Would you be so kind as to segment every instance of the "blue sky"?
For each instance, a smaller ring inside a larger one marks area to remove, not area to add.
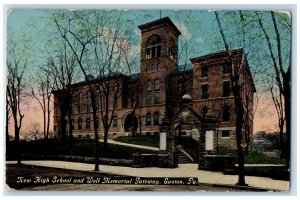
[[[123,15],[127,28],[134,30],[135,35],[130,42],[138,48],[140,44],[140,31],[137,26],[164,17],[169,17],[179,29],[184,37],[191,41],[191,49],[188,56],[190,58],[201,56],[212,53],[225,50],[218,29],[214,12],[210,12],[206,10],[124,10]],[[27,57],[30,68],[27,73],[27,77],[32,77],[41,64],[45,62],[45,49],[49,48],[47,45],[48,40],[55,40],[55,28],[49,24],[51,21],[51,16],[54,10],[30,9],[17,9],[9,11],[7,19],[7,46],[9,47],[14,43],[21,47],[26,42]],[[255,74],[254,81],[260,95],[264,93],[262,85],[266,83],[269,73],[272,69],[271,62],[265,41],[262,36],[262,32],[257,26],[253,26],[249,23],[247,29],[251,37],[246,38],[248,45],[244,45],[245,51],[247,55],[252,74]],[[224,27],[231,49],[241,47],[241,36],[237,30],[241,25],[236,21],[236,17],[221,15],[221,22]],[[276,120],[269,120],[270,115],[275,117],[274,110],[269,110],[270,104],[264,106],[261,102],[258,109],[262,110],[256,118],[256,121],[262,121],[265,119],[264,123],[265,127],[258,127],[257,130],[267,130],[270,126],[272,130],[276,124]],[[284,54],[286,55],[286,61],[289,57],[290,35],[286,31],[282,25],[284,23],[280,23],[279,30],[283,39]],[[268,31],[273,32],[270,19],[267,14],[261,13],[265,15],[264,22]],[[284,14],[280,14],[286,19],[291,20]],[[274,35],[271,34],[271,39],[275,38]],[[246,14],[254,13],[250,11]],[[112,23],[111,28],[115,27]]]
[[[155,20],[159,19],[159,17],[169,17],[179,28],[185,37],[193,38],[193,44],[196,50],[192,54],[190,58],[206,54],[219,50],[214,46],[209,42],[216,37],[211,34],[211,27],[217,24],[213,22],[214,18],[214,14],[206,11],[186,11],[162,10],[161,12],[158,10],[130,10],[123,13],[125,18],[129,19],[128,26],[134,29],[137,34],[137,38],[131,42],[138,46],[139,46],[140,40],[139,30],[137,26]],[[7,31],[8,29],[7,40],[9,46],[9,41],[14,41],[17,43],[22,43],[26,37],[29,41],[29,46],[31,50],[32,60],[37,66],[43,57],[41,51],[47,47],[47,40],[51,38],[49,22],[49,17],[51,17],[52,10],[17,9],[9,12],[7,23]]]
[[[214,13],[206,10],[122,10],[122,15],[126,24],[126,28],[134,30],[136,37],[132,37],[130,42],[138,48],[140,44],[140,31],[137,26],[164,17],[169,17],[179,29],[186,40],[192,40],[188,58],[197,57],[211,53],[225,50],[218,29]],[[48,40],[54,39],[56,31],[54,26],[50,26],[51,20],[51,15],[56,10],[28,9],[9,10],[7,22],[7,35],[8,47],[13,43],[20,45],[25,41],[28,52],[27,58],[32,69],[38,68],[41,64],[45,62],[45,49],[49,48],[47,45]],[[255,75],[259,71],[263,71],[261,65],[265,70],[272,69],[270,60],[265,58],[269,55],[264,39],[259,39],[262,34],[261,30],[254,26],[248,27],[247,31],[251,31],[253,39],[249,37],[247,42],[252,45],[243,45],[248,58],[250,68]],[[242,47],[241,42],[241,37],[237,29],[239,26],[236,15],[232,17],[231,15],[225,16],[220,15],[222,25],[226,30],[227,38],[230,43],[230,49]],[[270,18],[266,13],[265,22],[266,26],[272,33]],[[264,80],[260,77],[253,77],[258,88],[261,83],[259,82]],[[284,54],[289,55],[289,43],[285,42],[286,50]],[[282,27],[282,35],[287,37],[283,41],[288,41],[289,37]],[[115,27],[112,23],[111,28]],[[247,14],[252,13],[249,10]]]

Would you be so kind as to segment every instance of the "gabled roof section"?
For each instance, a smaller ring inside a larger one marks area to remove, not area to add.
[[[212,53],[197,57],[193,58],[192,58],[189,60],[193,63],[197,62],[200,62],[204,60],[213,58],[222,57],[227,57],[229,56],[227,51],[220,51]],[[236,55],[240,53],[241,54],[243,54],[243,49],[241,48],[239,49],[234,49],[229,51],[234,55]]]
[[[164,17],[166,18],[157,19],[159,20],[152,21],[148,23],[140,25],[138,27],[141,31],[146,28],[148,28],[152,26],[156,26],[159,25],[164,24],[164,23],[169,25],[170,27],[174,29],[177,34],[177,35],[181,35],[181,33],[177,27],[175,25],[170,19],[169,17]]]

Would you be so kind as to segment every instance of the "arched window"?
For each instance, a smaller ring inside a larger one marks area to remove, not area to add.
[[[154,82],[154,90],[159,90],[160,85],[159,87],[159,85],[160,83],[158,79],[157,78]]]
[[[146,115],[146,126],[151,126],[151,115],[152,114],[148,113]]]
[[[153,124],[155,125],[159,125],[159,113],[157,112],[156,111],[153,115]]]
[[[90,128],[90,119],[88,117],[86,120],[86,130],[89,130]]]
[[[146,83],[146,90],[149,91],[151,90],[151,81],[149,79]]]
[[[112,123],[113,127],[117,127],[117,116],[115,115],[114,114]]]
[[[223,109],[222,117],[222,121],[225,122],[229,122],[230,120],[230,111],[228,106],[225,106]]]
[[[161,37],[159,35],[155,34],[153,35],[152,35],[147,39],[146,46],[146,59],[160,57],[161,49]]]
[[[176,47],[175,40],[171,37],[170,36],[169,41],[168,54],[171,59],[176,59]]]
[[[89,91],[86,96],[86,112],[90,112],[90,108],[91,102],[90,104],[91,97],[90,99],[91,95]]]
[[[78,130],[82,130],[82,119],[79,119],[78,122]]]
[[[82,100],[82,96],[79,92],[77,102],[78,113],[81,113],[81,104]]]
[[[222,72],[223,74],[227,74],[230,73],[230,64],[229,63],[226,63],[222,64]]]
[[[94,96],[95,94],[94,102],[95,100],[95,109],[98,110],[99,108],[99,92],[97,92],[99,91],[95,92]]]

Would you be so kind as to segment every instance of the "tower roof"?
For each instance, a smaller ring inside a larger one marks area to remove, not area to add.
[[[151,28],[150,27],[164,24],[168,24],[176,33],[177,35],[181,35],[181,33],[177,27],[175,25],[170,19],[169,17],[165,17],[160,19],[144,24],[138,26],[138,28],[142,31],[147,28]]]

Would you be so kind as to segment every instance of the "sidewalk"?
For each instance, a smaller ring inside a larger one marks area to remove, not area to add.
[[[159,168],[155,167],[143,168],[136,168],[116,166],[102,165],[99,166],[100,170],[99,172],[103,173],[123,175],[129,176],[144,177],[197,177],[199,182],[200,183],[211,184],[226,185],[230,185],[234,186],[236,184],[238,177],[237,175],[225,175],[221,172],[215,172],[200,170],[197,169],[197,164],[179,164],[179,168]],[[246,176],[246,182],[248,186],[266,189],[270,190],[283,191],[289,191],[289,181],[275,180],[270,178],[262,177]],[[22,161],[23,164],[41,166],[59,168],[75,170],[88,171],[92,171],[94,168],[94,164],[78,163],[73,162],[57,161]],[[17,161],[7,161],[6,164],[15,164]]]
[[[155,151],[159,151],[159,148],[154,147],[150,147],[146,146],[133,144],[118,142],[111,139],[108,139],[108,143],[112,144],[116,144],[119,145],[132,147],[137,148],[151,150]],[[103,142],[103,139],[98,140],[101,142]]]

